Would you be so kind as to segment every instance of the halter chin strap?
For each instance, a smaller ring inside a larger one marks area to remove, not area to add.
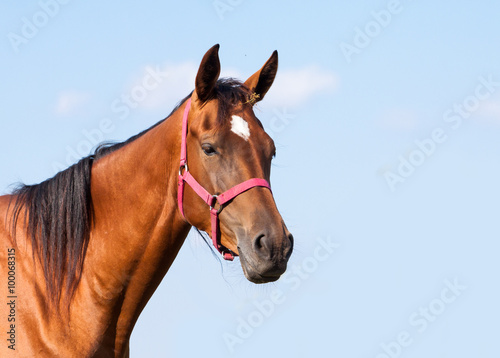
[[[188,99],[184,110],[182,126],[181,149],[180,164],[178,182],[178,205],[181,213],[185,218],[183,207],[183,203],[184,183],[187,183],[195,192],[209,207],[211,219],[211,236],[213,244],[218,251],[223,255],[224,259],[232,261],[234,258],[234,253],[230,250],[221,244],[219,232],[219,223],[218,216],[225,204],[244,192],[254,187],[264,187],[270,190],[270,185],[265,179],[255,178],[250,179],[243,182],[218,195],[211,194],[203,187],[199,184],[189,172],[187,162],[187,136],[188,116],[191,105],[191,99]],[[214,208],[218,202],[219,208]]]

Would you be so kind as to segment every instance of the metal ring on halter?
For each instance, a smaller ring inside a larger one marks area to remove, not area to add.
[[[217,203],[217,199],[218,195],[212,195],[213,204],[208,206],[210,206],[210,211],[215,207],[215,203]],[[220,206],[218,210],[217,211],[217,215],[220,212],[221,208]]]
[[[216,203],[217,203],[217,199],[218,195],[212,195],[212,197],[214,200],[214,204],[212,205],[210,205],[210,210],[211,212],[214,208]],[[216,212],[217,216],[220,213],[223,207],[223,205],[219,204],[219,207],[217,211]]]
[[[182,176],[182,170],[184,167],[184,169],[187,173],[188,169],[188,166],[186,162],[185,164],[181,165],[180,164],[179,171],[179,176]]]

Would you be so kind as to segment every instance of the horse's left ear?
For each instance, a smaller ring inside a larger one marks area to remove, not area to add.
[[[275,50],[271,56],[260,70],[255,73],[245,81],[245,85],[256,95],[255,97],[256,101],[262,100],[274,81],[277,72],[278,66],[278,52]]]

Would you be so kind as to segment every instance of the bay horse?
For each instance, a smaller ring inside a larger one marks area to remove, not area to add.
[[[0,198],[0,269],[2,280],[2,297],[7,300],[0,310],[0,356],[45,357],[128,357],[130,335],[138,317],[173,262],[191,227],[209,233],[216,248],[226,260],[239,256],[244,275],[250,282],[263,283],[277,280],[284,272],[293,247],[293,239],[277,209],[269,184],[272,157],[276,154],[274,144],[253,112],[254,104],[263,99],[273,82],[277,71],[278,59],[276,50],[262,68],[244,82],[233,79],[220,79],[219,45],[215,45],[203,57],[195,79],[195,89],[162,121],[122,143],[98,147],[94,153],[38,185],[25,185]]]

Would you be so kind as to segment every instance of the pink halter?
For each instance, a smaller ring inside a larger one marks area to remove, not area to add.
[[[224,259],[232,261],[234,258],[234,253],[230,250],[221,244],[219,236],[219,224],[218,215],[225,204],[240,194],[254,187],[264,187],[270,190],[270,185],[265,179],[255,178],[247,180],[218,195],[213,195],[200,185],[189,172],[187,164],[187,145],[186,140],[187,134],[188,116],[191,105],[191,99],[187,99],[186,105],[183,116],[182,130],[181,149],[180,163],[178,183],[178,204],[180,212],[184,217],[183,202],[184,182],[186,182],[203,200],[210,208],[211,222],[211,236],[213,244],[219,252],[223,255]],[[214,207],[216,203],[220,204],[218,210]]]

